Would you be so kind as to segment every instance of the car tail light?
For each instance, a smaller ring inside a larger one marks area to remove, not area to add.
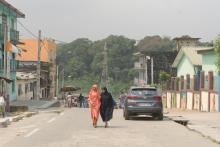
[[[140,97],[137,96],[129,96],[126,98],[131,99],[135,99]]]
[[[162,100],[161,96],[154,96],[154,100],[155,99],[158,101],[162,101]]]

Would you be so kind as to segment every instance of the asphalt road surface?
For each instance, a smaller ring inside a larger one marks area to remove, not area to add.
[[[219,147],[218,143],[215,143],[195,132],[189,130],[185,127],[169,120],[165,118],[165,121],[157,121],[147,118],[139,118],[127,121],[123,119],[121,110],[115,110],[113,119],[110,124],[110,128],[104,128],[104,123],[99,120],[98,127],[94,129],[92,126],[89,109],[81,109],[73,108],[71,109],[65,109],[61,114],[53,113],[41,113],[32,117],[20,121],[12,124],[7,128],[0,128],[0,147],[193,147],[197,146],[202,147]]]

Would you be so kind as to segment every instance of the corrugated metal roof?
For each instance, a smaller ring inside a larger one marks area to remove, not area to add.
[[[188,59],[192,65],[196,66],[198,65],[202,65],[202,57],[201,55],[197,53],[197,50],[204,48],[205,47],[182,47],[174,61],[173,65],[171,66],[176,68],[180,62],[183,56],[185,55]]]

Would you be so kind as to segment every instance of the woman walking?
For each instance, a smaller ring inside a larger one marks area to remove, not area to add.
[[[114,106],[113,100],[114,101],[112,97],[111,93],[109,93],[106,87],[103,87],[102,90],[101,97],[101,101],[100,112],[103,122],[105,122],[105,128],[107,128],[109,124],[107,123],[112,119]]]
[[[93,123],[93,127],[95,128],[97,127],[97,123],[99,115],[100,109],[100,93],[98,89],[98,86],[97,85],[93,85],[92,88],[89,93],[89,98],[88,96],[89,103],[91,110],[91,116]]]

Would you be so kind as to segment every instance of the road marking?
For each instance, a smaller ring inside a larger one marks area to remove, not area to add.
[[[37,128],[35,129],[23,137],[25,137],[26,138],[32,136],[32,135],[40,130],[41,129]]]
[[[51,123],[57,119],[55,117],[49,120],[48,121],[47,123]]]
[[[22,127],[19,129],[28,129],[36,127],[36,125],[30,125]]]
[[[64,115],[64,112],[63,112],[59,114],[61,115],[60,116]]]

